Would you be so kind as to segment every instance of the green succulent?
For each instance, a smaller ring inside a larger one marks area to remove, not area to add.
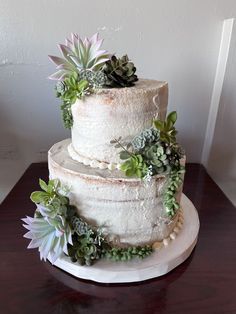
[[[32,193],[30,197],[33,202],[37,204],[37,207],[42,216],[46,216],[50,218],[54,218],[57,215],[65,214],[69,201],[67,197],[63,195],[60,194],[61,186],[60,181],[56,179],[52,180],[49,180],[48,184],[44,181],[41,179],[39,179],[39,184],[41,188],[44,191],[36,191]]]
[[[147,245],[143,247],[139,246],[135,247],[122,248],[114,247],[107,250],[103,252],[103,256],[114,261],[128,261],[134,258],[140,258],[142,259],[150,255],[153,251],[152,247],[151,247]]]
[[[91,265],[96,260],[100,259],[102,256],[102,251],[107,244],[107,243],[101,232],[101,230],[93,228],[85,221],[76,215],[71,218],[70,222],[72,230],[73,230],[72,243],[71,245],[68,245],[68,254],[73,262],[77,262],[82,265]]]
[[[177,131],[174,126],[175,123],[177,119],[177,115],[176,111],[172,111],[174,112],[169,113],[165,121],[164,121],[157,119],[153,121],[153,123],[157,130],[159,130],[160,134],[160,140],[165,142],[168,143],[176,143],[176,139]]]
[[[146,174],[148,170],[148,167],[143,158],[142,155],[138,154],[132,154],[126,161],[121,164],[120,169],[124,172],[126,176],[130,177],[135,176],[139,178],[143,178]],[[127,158],[128,156],[127,152],[125,155],[124,153],[120,155],[121,159],[123,156],[124,160],[126,156]]]
[[[169,176],[166,185],[164,189],[163,198],[163,203],[167,213],[169,216],[173,217],[178,209],[180,208],[180,204],[177,202],[176,198],[176,194],[180,186],[183,182],[183,175],[185,171],[185,167],[178,165],[180,166],[173,168],[169,174]]]
[[[56,87],[57,93],[57,97],[60,97],[63,101],[71,104],[71,105],[75,103],[77,99],[79,99],[86,95],[90,93],[89,82],[85,79],[81,79],[78,73],[74,72],[73,72],[70,77],[66,78],[63,82],[57,83]],[[62,85],[63,83],[64,87],[63,89]],[[60,86],[57,85],[61,84],[60,85]]]
[[[78,73],[74,72],[68,77],[64,79],[66,80],[57,82],[56,87],[56,91],[57,95],[63,102],[61,106],[62,116],[63,121],[65,128],[71,129],[70,128],[72,127],[73,123],[73,117],[71,111],[71,106],[75,103],[77,99],[82,99],[85,95],[89,95],[91,92],[91,85],[90,85],[88,80],[84,79],[82,79]]]
[[[168,156],[165,151],[165,146],[164,148],[161,144],[157,143],[157,144],[149,146],[144,149],[143,155],[145,156],[145,160],[146,160],[148,164],[153,166],[153,174],[158,174],[163,173],[169,170],[170,170]]]
[[[135,75],[136,69],[133,63],[129,59],[127,55],[122,56],[124,57],[118,58],[114,55],[113,55],[110,60],[106,61],[104,67],[103,66],[103,71],[107,77],[106,86],[111,87],[129,87],[134,85],[134,84],[138,79],[137,75]]]
[[[80,78],[83,79],[87,80],[92,88],[99,88],[103,87],[106,83],[107,78],[103,71],[94,72],[94,71],[89,70],[85,70],[80,73]]]
[[[102,255],[102,247],[97,245],[95,242],[94,238],[92,235],[88,236],[84,235],[85,236],[79,236],[75,233],[72,237],[72,246],[70,243],[68,246],[68,254],[73,262],[77,262],[81,265],[89,265],[93,264],[96,260],[100,259]]]

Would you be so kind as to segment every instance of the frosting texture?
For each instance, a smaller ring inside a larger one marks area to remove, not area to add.
[[[171,220],[167,215],[162,203],[161,193],[166,180],[166,176],[155,176],[147,186],[141,179],[123,177],[119,170],[112,171],[99,169],[95,169],[72,160],[68,153],[67,147],[70,143],[69,139],[56,144],[50,149],[48,158],[50,179],[56,178],[60,180],[62,184],[67,186],[70,190],[69,198],[71,203],[77,207],[80,215],[93,225],[102,228],[105,233],[114,237],[110,240],[123,244],[136,245],[150,244],[156,241],[161,241],[169,236],[175,227],[178,219],[178,214]],[[180,198],[181,192],[180,190],[177,197]]]
[[[74,153],[72,155],[70,150],[71,157],[76,160],[75,154],[78,153],[80,159],[88,159],[111,164],[115,164],[119,163],[119,155],[116,148],[109,141],[122,137],[123,142],[128,142],[136,135],[146,128],[151,126],[153,118],[158,116],[163,119],[165,118],[168,99],[168,84],[164,82],[140,79],[135,86],[127,88],[119,88],[103,89],[94,94],[88,96],[83,100],[78,100],[72,105],[73,125],[71,130],[72,134],[72,141]]]

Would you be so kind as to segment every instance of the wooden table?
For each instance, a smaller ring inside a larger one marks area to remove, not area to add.
[[[184,189],[185,194],[190,198],[198,210],[201,224],[199,240],[193,253],[188,260],[168,274],[159,278],[135,284],[103,285],[76,279],[48,263],[40,262],[37,250],[26,250],[28,240],[22,237],[26,230],[21,226],[20,218],[26,215],[33,215],[35,205],[28,199],[31,191],[37,190],[39,177],[47,180],[48,171],[46,162],[31,165],[7,197],[0,207],[0,314],[25,313],[41,314],[68,313],[110,313],[145,313],[178,313],[182,314],[227,313],[236,313],[236,209],[207,174],[203,167],[197,164],[188,164]]]

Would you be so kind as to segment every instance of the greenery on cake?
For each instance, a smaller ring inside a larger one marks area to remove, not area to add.
[[[122,56],[124,57],[118,58],[114,55],[113,55],[110,60],[106,61],[104,65],[103,70],[107,78],[105,85],[109,87],[129,87],[134,85],[134,84],[138,79],[137,75],[135,75],[136,69],[133,63],[129,59],[127,55]]]
[[[123,248],[114,246],[102,232],[102,228],[97,228],[87,223],[83,218],[78,215],[76,208],[69,203],[69,199],[66,195],[70,191],[61,185],[59,180],[49,180],[48,184],[40,179],[39,182],[42,191],[36,191],[31,194],[31,199],[37,206],[33,217],[26,216],[23,220],[23,226],[29,231],[23,236],[31,240],[27,248],[38,248],[41,260],[45,260],[50,257],[53,264],[63,253],[70,257],[73,262],[77,262],[81,265],[91,265],[97,260],[104,258],[110,259],[114,261],[127,261],[133,258],[143,258],[151,254],[154,250],[149,246],[125,247]]]
[[[62,117],[65,128],[71,128],[73,124],[73,119],[71,111],[71,107],[77,99],[82,99],[87,96],[102,88],[123,87],[131,87],[138,79],[136,74],[135,76],[136,69],[133,63],[129,59],[127,55],[125,55],[118,59],[115,55],[111,55],[105,50],[100,49],[102,44],[103,40],[99,38],[97,33],[90,38],[85,38],[83,41],[78,34],[72,34],[70,39],[66,39],[65,44],[60,44],[59,46],[62,56],[63,57],[49,56],[50,60],[56,65],[56,72],[49,76],[49,79],[58,81],[56,85],[56,96],[62,100],[61,111],[62,109]]]
[[[42,179],[39,182],[42,191],[36,191],[31,194],[31,199],[37,206],[33,217],[27,217],[21,220],[26,224],[22,225],[29,231],[23,236],[32,240],[27,248],[38,248],[40,254],[40,258],[46,260],[50,252],[50,254],[53,263],[63,252],[68,254],[67,247],[67,243],[72,243],[71,230],[67,220],[67,214],[69,202],[67,198],[58,192],[62,189],[58,180],[49,180],[47,185]]]
[[[111,141],[117,148],[121,148],[120,155],[120,159],[124,161],[120,164],[120,170],[124,172],[127,177],[137,177],[149,181],[151,180],[152,176],[159,175],[166,175],[167,181],[164,188],[163,197],[163,202],[166,210],[169,216],[173,217],[180,206],[175,197],[176,194],[183,181],[184,168],[181,164],[181,158],[185,155],[183,150],[176,140],[177,131],[175,128],[175,123],[177,119],[177,115],[175,111],[172,111],[164,121],[157,119],[153,121],[153,127],[144,130],[129,143],[126,145],[121,144],[121,139],[116,139]]]

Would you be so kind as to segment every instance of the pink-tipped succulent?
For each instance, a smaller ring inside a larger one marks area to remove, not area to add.
[[[98,38],[98,33],[94,34],[90,39],[86,37],[83,41],[78,34],[72,33],[71,35],[71,39],[66,39],[65,45],[61,44],[60,43],[59,47],[64,58],[62,58],[55,56],[49,56],[52,62],[56,64],[57,71],[49,77],[49,79],[56,80],[63,80],[74,72],[78,73],[81,71],[88,70],[97,71],[102,68],[102,67],[107,60],[109,60],[110,56],[106,50],[100,50],[103,40]]]

